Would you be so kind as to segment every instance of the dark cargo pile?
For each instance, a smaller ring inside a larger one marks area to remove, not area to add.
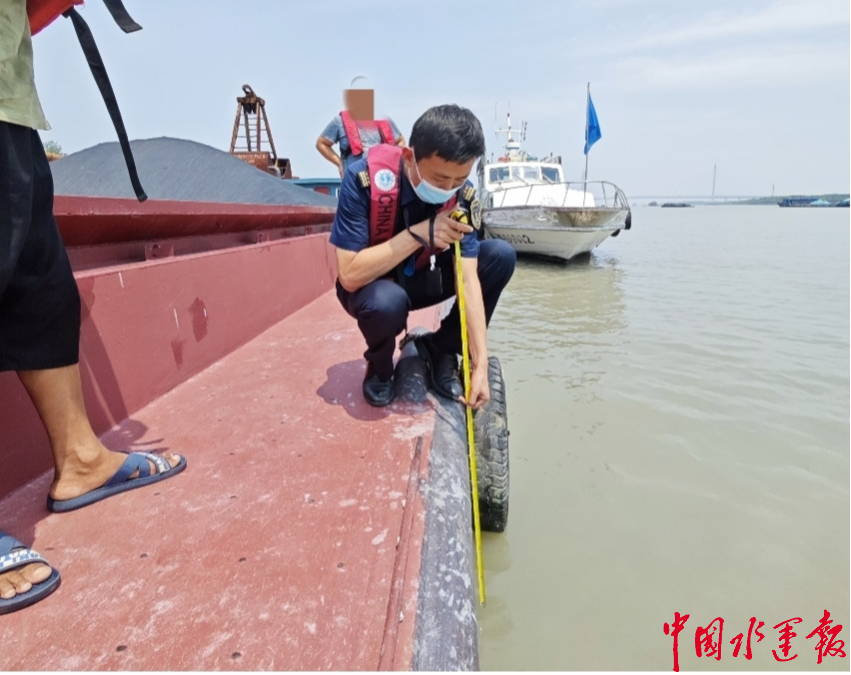
[[[164,137],[152,139],[132,141],[131,145],[141,181],[149,199],[254,204],[337,206],[335,199],[289,183],[264,172],[227,153],[192,141]],[[99,144],[50,163],[57,195],[126,198],[135,199],[123,155],[117,142]]]

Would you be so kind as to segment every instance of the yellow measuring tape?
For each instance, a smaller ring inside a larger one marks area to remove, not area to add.
[[[478,491],[475,438],[472,408],[465,405],[471,487],[471,498],[473,506],[474,528],[480,603],[483,607],[485,603],[485,587],[481,538],[481,527]],[[456,290],[461,329],[462,347],[462,354],[465,400],[469,402],[471,386],[471,376],[463,273],[460,242],[456,241],[454,247],[456,266]],[[462,222],[466,221],[466,213],[459,211],[454,211],[450,216]]]

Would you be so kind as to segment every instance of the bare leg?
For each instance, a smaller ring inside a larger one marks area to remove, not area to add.
[[[62,368],[18,372],[19,377],[32,400],[47,431],[54,459],[55,473],[49,494],[55,499],[71,499],[103,485],[120,467],[126,458],[126,454],[110,451],[102,445],[92,429],[85,410],[78,364]],[[20,593],[26,593],[34,585],[50,578],[51,568],[43,563],[34,563],[0,575],[0,598],[9,599]],[[180,461],[180,457],[172,454],[165,457],[172,468]],[[156,467],[151,464],[151,471],[156,472]]]
[[[54,480],[50,489],[50,496],[58,501],[77,497],[103,485],[121,466],[126,458],[126,454],[110,451],[101,444],[91,427],[84,405],[79,366],[75,365],[67,367],[43,370],[19,371],[18,375],[38,411],[47,432],[54,458],[55,470]],[[166,459],[173,468],[180,460],[179,455],[166,455]],[[151,471],[156,473],[156,467],[151,463]]]

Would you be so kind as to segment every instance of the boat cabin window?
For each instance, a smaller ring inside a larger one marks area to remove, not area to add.
[[[489,173],[489,182],[499,182],[509,180],[510,171],[508,166],[502,166],[498,167],[490,168]]]
[[[540,179],[540,175],[538,167],[520,166],[511,167],[511,176],[513,180],[535,181]]]
[[[553,183],[557,183],[561,182],[558,168],[554,167],[543,167],[541,168],[545,181]]]
[[[520,181],[528,183],[534,182],[541,183],[541,167],[524,165],[513,165],[507,164],[502,166],[490,167],[488,171],[489,182],[494,183],[505,181]],[[561,182],[557,168],[543,168],[545,178],[547,182]]]

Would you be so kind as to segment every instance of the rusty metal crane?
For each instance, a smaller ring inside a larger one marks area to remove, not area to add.
[[[278,157],[265,108],[265,100],[255,94],[252,88],[246,84],[241,87],[245,95],[237,98],[238,105],[236,112],[230,148],[230,153],[260,169],[281,178],[292,178],[290,159]],[[263,150],[263,137],[265,133],[268,150]]]

